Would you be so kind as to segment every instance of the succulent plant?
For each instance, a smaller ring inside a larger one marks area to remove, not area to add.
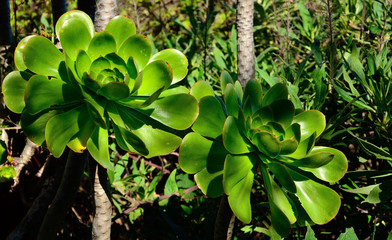
[[[192,87],[191,92],[199,101],[199,115],[192,127],[193,132],[185,136],[181,145],[179,159],[181,168],[188,173],[195,174],[195,181],[204,194],[213,197],[217,197],[223,194],[228,195],[228,202],[235,215],[243,222],[248,223],[252,220],[250,198],[253,183],[257,174],[262,175],[271,213],[272,225],[281,236],[287,236],[290,230],[291,223],[307,221],[311,223],[323,224],[331,220],[338,212],[340,205],[340,198],[337,193],[320,182],[336,182],[344,175],[347,169],[347,159],[343,153],[333,148],[320,146],[314,146],[317,137],[322,133],[326,126],[326,121],[324,116],[321,112],[314,110],[303,111],[295,108],[289,97],[288,91],[285,85],[281,83],[274,85],[264,95],[262,85],[255,80],[249,81],[243,91],[239,82],[234,82],[228,73],[224,72],[221,76],[221,86],[224,91],[223,99],[216,96],[210,86],[205,81],[199,81]]]
[[[62,52],[46,38],[42,36],[28,36],[19,43],[15,51],[15,65],[18,70],[6,75],[2,87],[5,102],[9,109],[17,113],[21,113],[21,125],[25,133],[34,143],[46,145],[55,157],[59,157],[67,146],[75,152],[88,151],[101,165],[110,169],[114,168],[109,160],[108,139],[113,129],[118,146],[127,151],[151,157],[171,153],[181,144],[181,138],[175,135],[175,131],[189,128],[197,117],[198,111],[197,101],[186,88],[172,85],[182,80],[186,76],[188,64],[186,57],[180,52],[174,49],[168,49],[152,54],[152,45],[147,37],[137,34],[133,21],[123,16],[117,16],[110,21],[104,31],[96,33],[91,19],[82,11],[69,11],[58,20],[55,29],[61,44]]]

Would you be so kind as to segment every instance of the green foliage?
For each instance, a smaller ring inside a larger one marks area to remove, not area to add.
[[[0,166],[0,183],[6,182],[11,180],[16,176],[16,172],[13,166]]]
[[[323,224],[331,220],[338,212],[340,205],[340,199],[337,193],[331,189],[319,183],[319,180],[330,182],[335,182],[342,178],[347,169],[347,160],[344,154],[338,150],[328,147],[314,146],[316,139],[325,129],[326,124],[324,115],[320,111],[295,109],[293,104],[288,98],[288,91],[285,85],[277,83],[264,94],[261,84],[254,80],[248,82],[243,92],[238,83],[234,83],[224,72],[221,79],[222,89],[225,89],[223,100],[207,91],[204,84],[198,83],[192,88],[191,94],[198,96],[200,111],[199,116],[192,128],[195,132],[189,134],[184,138],[180,148],[180,155],[179,159],[181,167],[185,172],[195,174],[195,180],[205,195],[216,197],[223,193],[227,194],[230,206],[236,216],[246,224],[252,220],[250,195],[254,180],[256,174],[262,174],[269,201],[273,226],[281,236],[287,236],[290,230],[290,225],[304,220],[311,221],[317,224]],[[307,216],[302,216],[298,213],[304,208]]]
[[[56,31],[64,52],[59,51],[50,41],[41,36],[29,36],[21,41],[15,51],[15,64],[19,70],[11,73],[5,78],[2,86],[5,102],[12,112],[22,113],[21,124],[27,135],[34,143],[46,145],[55,157],[59,157],[67,146],[77,153],[87,148],[91,155],[105,168],[114,169],[109,157],[108,144],[109,129],[113,128],[118,146],[127,151],[151,157],[170,153],[179,146],[182,139],[172,133],[176,130],[184,130],[191,126],[198,113],[197,101],[183,87],[170,86],[186,77],[188,63],[186,58],[180,51],[168,49],[152,55],[152,47],[150,42],[145,36],[135,34],[135,26],[132,20],[122,16],[114,18],[103,32],[95,33],[92,21],[85,13],[78,11],[70,11],[62,16],[56,24]],[[128,26],[128,31],[122,30],[123,26]]]

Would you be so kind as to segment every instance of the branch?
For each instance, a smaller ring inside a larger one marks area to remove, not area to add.
[[[17,164],[15,167],[16,175],[14,178],[14,184],[12,188],[15,188],[19,183],[19,179],[21,171],[25,165],[29,164],[28,163],[31,159],[35,152],[37,145],[27,138],[26,144],[19,158],[17,158]]]

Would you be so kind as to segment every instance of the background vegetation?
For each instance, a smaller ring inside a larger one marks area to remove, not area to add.
[[[279,81],[287,84],[291,98],[297,107],[321,110],[327,117],[327,128],[318,140],[319,145],[331,146],[344,152],[349,160],[349,171],[341,181],[330,187],[339,193],[343,204],[335,219],[323,226],[302,227],[292,230],[290,239],[337,239],[342,232],[348,239],[368,239],[391,239],[392,219],[391,199],[392,195],[392,136],[392,85],[392,61],[389,41],[392,31],[391,0],[257,0],[255,4],[254,30],[256,59],[256,79],[261,81],[267,87]],[[111,146],[113,162],[117,162],[115,175],[109,176],[114,204],[112,234],[113,239],[211,239],[219,199],[206,198],[196,187],[192,177],[180,170],[176,151],[167,156],[147,159],[118,150],[113,142]],[[217,95],[221,94],[219,78],[221,71],[226,70],[235,78],[237,61],[236,56],[235,1],[161,0],[119,0],[119,10],[135,21],[138,31],[153,40],[157,51],[166,48],[176,48],[187,56],[189,63],[189,74],[181,84],[189,87],[199,80],[209,81]],[[15,166],[25,144],[25,138],[18,126],[19,116],[11,113],[1,104],[0,123],[8,136],[9,144],[1,158],[0,179],[0,201],[3,208],[0,226],[0,239],[4,238],[17,224],[24,215],[44,184],[44,178],[39,174],[48,154],[45,149],[39,148],[23,171],[18,186],[13,188],[11,167]],[[11,46],[2,47],[0,57],[1,64],[0,79],[13,69],[13,50],[17,41],[30,34],[40,34],[54,41],[51,13],[51,2],[47,0],[12,0],[11,5],[11,23],[14,41]],[[90,234],[92,201],[89,196],[90,188],[87,173],[72,209],[68,215],[59,239],[88,239]],[[270,223],[266,213],[263,185],[259,183],[254,185],[252,200],[254,220],[247,226],[237,220],[234,231],[235,239],[268,239]],[[69,1],[68,10],[77,8],[77,1]]]

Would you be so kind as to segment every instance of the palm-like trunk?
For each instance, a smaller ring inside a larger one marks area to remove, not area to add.
[[[237,64],[238,80],[244,89],[247,82],[255,77],[255,55],[254,50],[253,27],[254,4],[254,0],[237,0],[237,45],[238,43],[237,52]]]
[[[96,7],[94,23],[95,31],[98,32],[104,30],[107,24],[111,19],[117,15],[117,1],[115,0],[97,0],[96,3]]]

